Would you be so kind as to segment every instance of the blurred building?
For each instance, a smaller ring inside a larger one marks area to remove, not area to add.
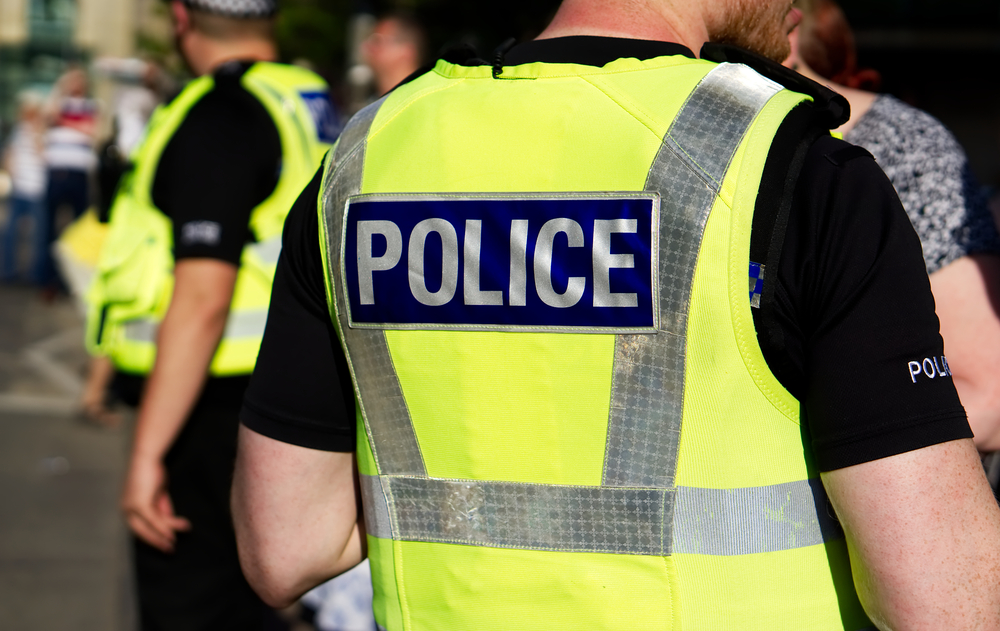
[[[170,32],[165,3],[154,0],[0,0],[0,138],[7,131],[15,113],[15,100],[18,92],[27,88],[47,92],[68,63],[75,61],[85,62],[96,57],[106,56],[125,57],[135,55],[141,41],[161,41],[169,47]],[[97,83],[96,90],[98,98],[106,97],[111,87]]]

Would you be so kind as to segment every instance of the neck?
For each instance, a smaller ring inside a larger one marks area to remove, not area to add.
[[[271,40],[253,39],[226,41],[213,40],[193,33],[191,33],[186,57],[193,72],[199,76],[212,73],[216,69],[227,62],[240,60],[253,61],[274,61],[278,58],[275,44]]]
[[[539,35],[538,39],[585,35],[671,42],[682,44],[697,54],[708,40],[708,29],[698,3],[681,2],[677,3],[663,2],[654,3],[647,0],[633,0],[612,3],[600,0],[564,0],[549,26]]]
[[[829,80],[819,75],[803,62],[800,61],[794,69],[805,77],[823,85],[837,92],[846,98],[850,106],[851,116],[847,123],[835,130],[833,130],[846,135],[871,108],[877,98],[877,94],[840,85]]]

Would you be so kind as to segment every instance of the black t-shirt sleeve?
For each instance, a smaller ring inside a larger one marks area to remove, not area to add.
[[[973,436],[944,359],[943,344],[918,239],[888,179],[869,156],[836,139],[825,136],[815,143],[807,157],[797,186],[779,266],[775,299],[775,319],[783,332],[784,349],[762,349],[775,374],[802,403],[804,420],[820,470],[828,471],[899,454],[946,441]]]
[[[252,430],[280,441],[319,450],[352,453],[355,448],[355,405],[349,369],[328,310],[319,241],[317,202],[322,176],[322,167],[296,201],[286,220],[283,236],[283,247],[277,266],[266,328],[256,367],[244,400],[241,422]]]
[[[229,64],[216,73],[214,88],[194,105],[165,148],[158,166],[152,193],[154,204],[172,220],[174,232],[174,255],[177,260],[188,258],[211,258],[239,265],[242,249],[253,237],[248,227],[251,211],[273,192],[278,180],[281,164],[281,143],[276,127],[263,105],[241,86],[240,79],[249,65]]]

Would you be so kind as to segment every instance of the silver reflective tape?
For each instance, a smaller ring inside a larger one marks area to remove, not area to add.
[[[807,547],[842,538],[842,530],[827,508],[826,494],[819,479],[770,486],[725,490],[678,487],[674,519],[673,553],[719,556],[729,556],[773,552]]]
[[[138,319],[125,322],[123,326],[124,338],[132,342],[155,343],[158,330],[158,323],[149,319]]]
[[[775,95],[783,89],[780,85],[763,77],[746,65],[725,63],[718,66],[707,75],[691,95],[668,131],[667,142],[680,156],[686,158],[696,172],[706,176],[718,192],[737,148],[761,109]]]
[[[377,623],[376,624],[377,631],[387,631],[387,629],[381,625]]]
[[[233,311],[229,313],[223,335],[223,340],[235,340],[251,338],[262,338],[267,319],[268,309],[259,310]],[[129,321],[124,324],[124,334],[126,339],[133,342],[155,343],[158,332],[159,323],[150,319],[138,319]]]
[[[518,549],[662,556],[668,554],[670,542],[666,534],[672,519],[673,489],[631,489],[523,484],[503,482],[396,477],[382,477],[381,485],[386,491],[395,540],[448,543]],[[364,476],[361,481],[367,495],[378,494],[377,482]],[[375,523],[377,532],[387,533],[385,526]]]
[[[707,219],[730,164],[754,118],[781,87],[739,64],[722,64],[711,71],[693,91],[668,131],[649,172],[645,190],[661,194],[659,237],[659,336],[620,335],[617,339],[603,482],[608,487],[673,487],[683,408],[687,321],[693,277]]]
[[[392,361],[383,331],[351,328],[347,320],[349,312],[346,295],[346,280],[342,277],[340,261],[335,253],[343,257],[343,230],[348,198],[360,194],[363,174],[367,134],[384,99],[365,108],[350,121],[342,134],[331,166],[332,172],[327,173],[323,195],[323,211],[327,252],[331,254],[327,274],[341,282],[335,284],[335,307],[338,329],[351,370],[371,446],[379,471],[387,474],[416,475],[425,476],[426,472],[409,413]]]
[[[266,324],[268,312],[266,308],[258,310],[254,310],[230,312],[223,335],[223,340],[232,340],[250,338],[262,338]]]
[[[280,255],[282,247],[282,240],[280,235],[277,237],[248,245],[248,247],[258,259],[267,264],[276,265]]]
[[[369,476],[361,475],[361,489],[366,530],[367,534],[378,538],[387,539],[392,539],[392,528],[387,499],[379,476]]]

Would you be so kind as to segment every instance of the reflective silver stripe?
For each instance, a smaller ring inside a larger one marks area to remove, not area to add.
[[[223,335],[223,340],[238,340],[252,338],[262,339],[267,319],[268,309],[259,309],[234,312],[230,312]],[[159,323],[150,319],[143,318],[127,321],[123,326],[125,339],[132,342],[155,343],[158,331]]]
[[[258,259],[267,264],[276,265],[282,249],[282,240],[280,234],[279,236],[256,243],[251,244],[247,246],[254,254]]]
[[[749,127],[769,100],[782,88],[740,64],[723,64],[713,69],[694,90],[670,127],[648,175],[645,190],[661,194],[660,231],[660,331],[658,335],[619,335],[616,342],[615,362],[603,481],[605,486],[670,488],[674,484],[684,395],[687,322],[693,276],[706,222],[728,168]]]
[[[367,534],[384,539],[392,539],[392,529],[388,503],[382,483],[382,479],[378,476],[369,476],[361,475],[361,490],[365,523]]]
[[[132,342],[155,343],[158,330],[158,323],[148,319],[127,320],[123,326],[123,330],[125,339]]]
[[[672,489],[624,489],[399,477],[382,477],[380,481],[363,475],[361,487],[371,489],[364,494],[370,497],[385,489],[391,521],[395,540],[451,543],[502,548],[662,556],[669,553],[665,525],[671,523]],[[391,532],[375,519],[368,533],[388,539]]]
[[[381,625],[377,623],[376,624],[377,631],[387,631],[387,629]]]
[[[818,479],[770,486],[738,489],[709,489],[678,487],[674,519],[673,553],[730,556],[780,551],[816,545],[843,537],[840,526],[828,511],[825,491]]]
[[[359,397],[359,403],[378,469],[383,474],[426,476],[426,470],[383,331],[352,329],[347,322],[348,310],[345,289],[341,283],[335,283],[337,325]],[[361,191],[367,135],[383,100],[368,106],[352,118],[342,134],[334,158],[333,171],[327,174],[323,196],[323,212],[330,268],[326,272],[330,278],[338,278],[339,262],[335,253],[344,256],[340,236],[343,230],[347,200]]]
[[[367,532],[375,537],[407,541],[438,542],[503,548],[661,556],[678,553],[727,556],[780,551],[807,547],[842,538],[842,531],[828,511],[825,492],[818,480],[740,489],[707,489],[684,487],[673,489],[582,487],[400,477],[362,476],[361,484],[365,507]],[[668,537],[672,523],[673,541]]]

